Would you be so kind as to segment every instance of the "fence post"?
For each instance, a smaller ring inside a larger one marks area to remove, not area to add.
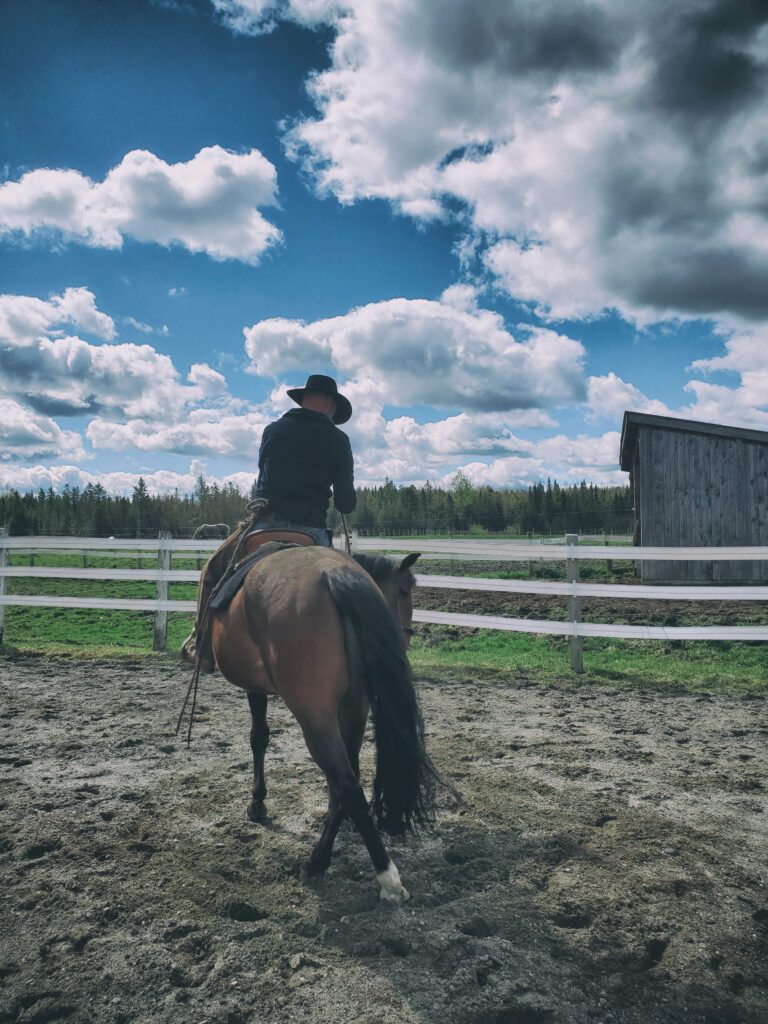
[[[613,559],[606,559],[606,565],[608,573],[612,575],[613,573]],[[603,528],[602,533],[603,546],[608,546],[608,541],[606,535],[606,530],[607,529]]]
[[[153,650],[163,651],[167,649],[167,621],[168,615],[167,610],[157,609],[155,613]],[[172,533],[167,530],[160,530],[158,535],[160,543],[159,542],[157,565],[160,573],[166,573],[170,570],[171,550],[165,542],[171,539]],[[159,578],[157,584],[157,601],[164,601],[168,599],[168,579]]]
[[[9,534],[8,527],[0,527],[0,568],[4,568],[8,563],[8,549],[5,542]],[[3,639],[5,612],[5,605],[0,602],[0,649],[3,645]],[[0,574],[0,597],[5,596],[6,584],[6,578],[4,574]]]
[[[569,555],[566,562],[566,577],[568,582],[578,582],[580,578],[579,561],[573,556],[573,550],[578,540],[578,534],[567,533],[565,539],[569,549]],[[571,667],[573,671],[579,674],[583,673],[583,642],[581,637],[573,635],[569,639],[569,644]],[[569,617],[572,622],[581,622],[582,618],[581,607],[581,598],[577,596],[570,596],[569,601]]]

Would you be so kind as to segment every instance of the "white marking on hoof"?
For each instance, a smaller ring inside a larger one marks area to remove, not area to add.
[[[411,897],[401,882],[398,870],[394,862],[390,860],[386,869],[376,875],[377,879],[381,887],[380,894],[380,899],[398,903],[406,901]]]

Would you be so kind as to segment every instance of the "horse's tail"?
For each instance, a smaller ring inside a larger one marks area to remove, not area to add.
[[[376,765],[372,805],[378,826],[393,835],[431,824],[434,819],[435,787],[437,776],[425,749],[424,724],[400,628],[384,601],[375,583],[359,572],[345,566],[326,570],[325,578],[347,635],[351,626],[362,660],[366,689],[372,712],[376,749]]]

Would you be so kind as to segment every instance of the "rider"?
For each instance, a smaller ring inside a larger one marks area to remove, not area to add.
[[[344,514],[354,511],[356,500],[353,478],[353,459],[349,438],[336,426],[349,421],[353,409],[347,398],[338,392],[336,381],[327,375],[309,375],[305,387],[288,390],[287,394],[299,407],[288,411],[279,419],[267,425],[263,431],[258,461],[259,473],[253,495],[257,511],[253,520],[248,523],[249,529],[300,529],[312,535],[317,544],[331,547],[331,535],[326,526],[328,504],[332,493],[336,509]],[[182,657],[193,663],[196,657],[196,628],[211,592],[227,568],[241,533],[237,529],[217,550],[203,569],[200,581],[195,628],[182,646]],[[208,643],[204,642],[201,660],[202,671],[213,671],[213,659]]]

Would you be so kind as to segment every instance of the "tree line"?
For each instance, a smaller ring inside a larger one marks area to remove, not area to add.
[[[359,488],[357,509],[348,518],[349,526],[364,535],[507,533],[513,535],[559,535],[565,532],[594,533],[632,533],[634,496],[628,486],[601,487],[593,484],[563,485],[550,480],[522,489],[499,489],[473,485],[463,473],[457,473],[449,487],[397,485],[390,481],[381,486]],[[112,537],[157,537],[159,530],[168,530],[176,537],[190,537],[202,523],[224,522],[233,528],[244,516],[249,497],[231,484],[221,487],[200,476],[193,493],[151,494],[141,477],[130,496],[110,495],[100,484],[24,493],[11,489],[0,495],[0,526],[6,527],[11,535],[62,535]],[[328,525],[339,526],[339,515],[331,508]]]

